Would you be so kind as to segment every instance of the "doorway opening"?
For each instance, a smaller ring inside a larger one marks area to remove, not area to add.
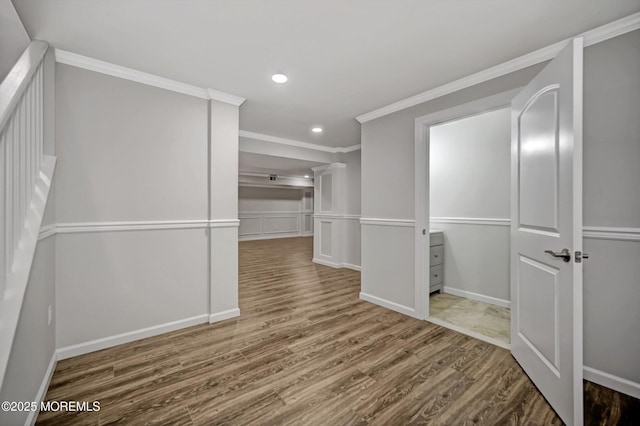
[[[510,349],[510,166],[511,122],[509,104],[518,90],[514,90],[416,119],[416,162],[424,161],[420,168],[416,163],[416,173],[423,173],[416,181],[416,222],[430,238],[416,238],[416,250],[424,261],[416,263],[416,276],[420,284],[417,288],[420,312],[426,320],[502,347]]]
[[[430,242],[429,246],[430,260],[429,318],[446,323],[483,336],[506,346],[510,345],[510,298],[509,265],[510,227],[510,108],[502,108],[429,126],[429,146]]]

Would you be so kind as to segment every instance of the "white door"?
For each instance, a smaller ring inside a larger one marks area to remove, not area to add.
[[[576,251],[582,251],[582,108],[583,38],[575,38],[512,100],[512,185],[511,232],[511,340],[512,354],[564,422],[570,425],[583,423],[582,352],[582,263],[577,263]]]

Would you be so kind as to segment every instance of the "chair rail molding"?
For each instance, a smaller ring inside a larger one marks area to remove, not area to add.
[[[366,218],[362,217],[359,219],[361,225],[389,226],[398,227],[415,227],[415,221],[411,219],[397,219],[375,218]]]
[[[430,223],[458,224],[482,225],[505,226],[509,227],[512,221],[508,218],[481,218],[459,217],[430,217]]]
[[[601,227],[585,226],[583,229],[583,238],[607,240],[630,241],[640,241],[640,228],[609,227]]]

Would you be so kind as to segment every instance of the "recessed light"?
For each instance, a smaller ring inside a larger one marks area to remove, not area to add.
[[[306,178],[307,178],[311,177],[308,175],[303,176]]]
[[[288,81],[288,77],[286,75],[277,73],[279,74],[273,74],[272,79],[273,81],[280,84],[285,83]]]
[[[320,133],[324,130],[320,127],[315,127],[311,129],[312,131],[312,132],[316,133]]]

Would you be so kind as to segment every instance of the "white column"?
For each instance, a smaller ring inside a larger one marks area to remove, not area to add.
[[[209,319],[210,323],[240,315],[238,304],[238,155],[239,133],[239,106],[213,100],[210,103],[210,123],[209,127],[210,137],[209,175],[210,179],[209,208],[209,242],[210,246],[209,257],[209,294],[210,298]]]
[[[337,268],[344,266],[343,251],[344,225],[346,186],[346,163],[332,163],[331,164],[314,168],[314,186],[315,190],[314,199],[314,249],[313,262]]]

